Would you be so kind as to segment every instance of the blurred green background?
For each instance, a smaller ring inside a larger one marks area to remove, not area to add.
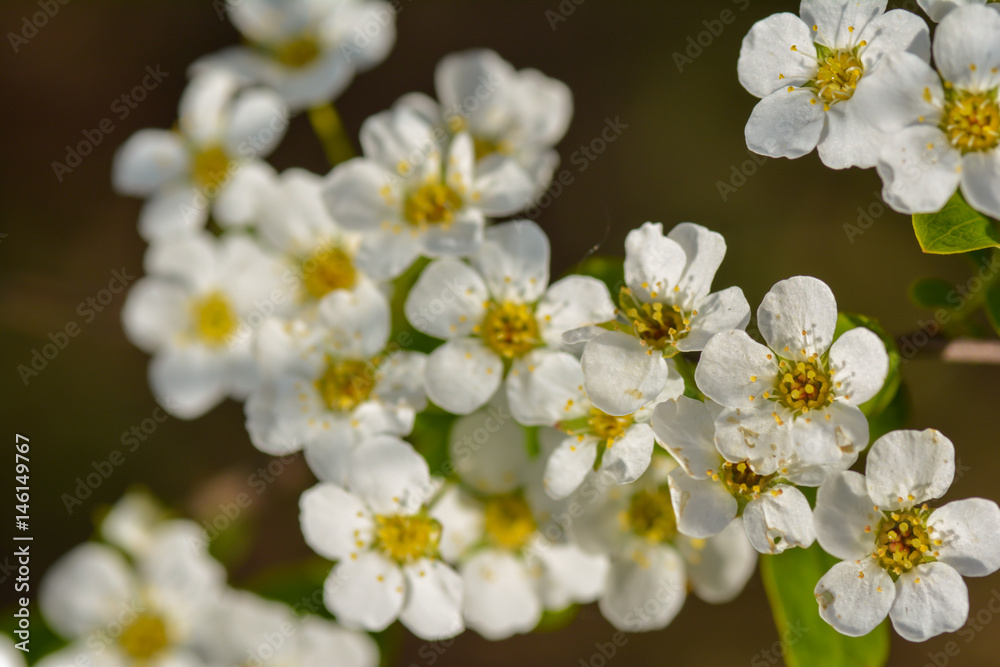
[[[156,406],[146,385],[147,357],[125,341],[120,324],[121,294],[99,312],[89,313],[86,302],[106,288],[114,270],[140,275],[144,245],[135,231],[140,201],[118,197],[109,188],[113,152],[134,130],[172,125],[189,62],[239,39],[211,2],[77,2],[59,5],[59,11],[16,53],[5,43],[0,68],[3,89],[0,244],[0,348],[4,353],[3,415],[8,441],[18,432],[31,437],[33,582],[55,558],[91,534],[94,514],[138,482],[193,519],[212,520],[243,491],[254,497],[237,521],[252,541],[228,546],[236,585],[277,564],[308,556],[297,522],[297,495],[313,481],[301,460],[274,467],[262,494],[253,474],[272,460],[253,449],[245,433],[241,406],[229,402],[198,421],[165,420],[70,514],[61,498],[118,449],[126,432],[153,417]],[[737,82],[736,63],[742,37],[754,22],[778,11],[797,11],[796,3],[756,0],[684,2],[536,1],[453,2],[401,0],[396,47],[384,65],[359,77],[337,103],[353,138],[364,119],[414,89],[433,94],[433,66],[449,51],[490,46],[518,67],[534,67],[569,84],[577,105],[570,131],[559,148],[573,181],[536,218],[552,238],[554,275],[569,270],[592,250],[620,255],[625,233],[645,221],[696,221],[724,234],[730,249],[715,286],[741,285],[754,308],[773,282],[797,274],[815,275],[831,284],[842,309],[875,316],[894,334],[908,333],[929,316],[908,303],[906,289],[917,276],[938,275],[958,284],[969,275],[962,259],[921,255],[908,219],[882,207],[875,171],[825,169],[814,154],[798,161],[749,159],[742,130],[755,101]],[[956,443],[962,473],[948,497],[1000,497],[995,477],[1000,368],[960,366],[922,359],[905,364],[903,372],[912,400],[911,428],[936,427]],[[630,637],[616,657],[620,664],[780,664],[771,650],[777,638],[757,576],[736,602],[716,609],[691,597],[677,620],[664,631]],[[401,648],[398,665],[586,665],[614,632],[592,604],[564,629],[489,644],[470,631],[449,646],[429,647],[409,636]],[[917,646],[894,639],[891,664],[924,665],[956,639],[962,652],[949,665],[996,664],[1000,633],[979,624],[972,641],[946,635]],[[272,161],[278,167],[302,166],[325,174],[326,162],[305,118],[296,118]],[[26,386],[16,370],[71,321],[82,331]],[[107,117],[116,128],[70,173],[57,180],[51,165]],[[148,65],[170,74],[121,120],[110,106],[141,81]],[[585,170],[570,156],[599,135],[609,118],[626,128]],[[987,605],[1000,586],[997,576],[969,580],[971,617],[993,620]],[[0,3],[0,29],[16,32],[39,5],[19,0]],[[872,209],[872,223],[852,239],[843,225],[858,225],[859,207]],[[10,578],[1,585],[4,605],[14,599]],[[12,463],[6,456],[2,473],[9,479]],[[719,182],[737,188],[721,195]]]

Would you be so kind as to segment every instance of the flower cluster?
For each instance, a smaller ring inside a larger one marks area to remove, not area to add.
[[[920,4],[937,24],[932,42],[927,24],[916,15],[901,9],[886,12],[886,0],[841,1],[803,0],[799,16],[784,12],[755,23],[744,40],[738,66],[741,84],[760,99],[746,127],[747,144],[753,151],[773,157],[799,158],[816,148],[823,163],[832,168],[875,167],[884,182],[883,197],[896,210],[906,213],[931,213],[940,210],[958,189],[973,208],[995,218],[1000,217],[1000,54],[995,47],[1000,40],[1000,4],[923,0]]]
[[[864,635],[888,614],[903,638],[919,641],[964,624],[969,602],[961,576],[983,576],[1000,568],[1000,507],[981,498],[930,508],[947,489],[954,471],[953,445],[937,432],[891,431],[868,449],[866,476],[850,470],[872,439],[866,405],[882,393],[891,369],[885,341],[868,327],[843,328],[832,289],[816,278],[797,275],[774,284],[754,314],[740,287],[712,287],[727,250],[724,237],[699,225],[646,223],[626,235],[622,281],[573,274],[552,280],[548,236],[535,221],[517,218],[550,184],[573,105],[567,86],[532,69],[518,70],[490,50],[446,56],[435,73],[437,99],[414,93],[363,122],[360,156],[337,163],[325,177],[295,167],[279,174],[263,159],[282,137],[290,115],[338,95],[355,72],[383,59],[393,39],[392,12],[379,2],[246,2],[228,8],[249,43],[196,62],[175,131],[139,131],[118,151],[113,179],[120,192],[149,197],[140,215],[147,275],[132,288],[122,314],[126,334],[152,357],[148,379],[159,402],[175,416],[195,419],[228,398],[242,401],[252,445],[273,456],[301,452],[319,482],[300,496],[300,524],[306,543],[333,564],[323,589],[325,607],[347,631],[324,621],[297,621],[303,642],[290,642],[279,664],[311,664],[310,650],[345,656],[345,664],[370,664],[375,654],[360,631],[381,632],[397,620],[422,639],[445,640],[469,628],[492,640],[532,631],[547,613],[594,601],[613,626],[630,632],[664,628],[680,612],[689,591],[711,604],[729,601],[742,591],[759,558],[815,543],[843,561],[815,585],[820,615],[844,634]],[[743,86],[762,98],[746,129],[750,147],[770,155],[799,156],[816,148],[829,166],[877,166],[902,207],[957,186],[986,211],[997,200],[995,159],[998,13],[982,7],[957,8],[942,19],[933,48],[944,82],[929,68],[930,36],[924,21],[875,1],[844,3],[804,0],[800,17],[782,13],[756,24],[745,40],[738,69]],[[133,662],[176,653],[195,662],[240,661],[253,632],[288,617],[288,610],[224,589],[218,565],[190,546],[191,527],[176,521],[145,528],[113,514],[104,524],[108,541],[127,549],[128,562],[109,546],[84,545],[51,574],[46,615],[64,636],[83,637],[108,619],[90,617],[117,607],[88,600],[142,598],[143,610],[113,645]],[[933,133],[947,145],[933,165],[964,168],[928,187],[902,170]],[[220,602],[238,610],[212,616]]]

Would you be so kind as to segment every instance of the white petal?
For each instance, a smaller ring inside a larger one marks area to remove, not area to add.
[[[529,220],[517,220],[492,226],[486,231],[484,242],[472,261],[484,278],[491,296],[498,301],[511,301],[515,303],[533,303],[542,296],[549,282],[549,261],[550,251],[548,237],[537,224]]]
[[[158,402],[170,413],[183,419],[194,419],[206,413],[224,400],[229,389],[230,378],[222,358],[215,353],[199,345],[193,345],[180,348],[167,348],[154,357],[149,367],[149,381]]]
[[[881,390],[889,370],[889,361],[885,346],[879,337],[873,332],[864,328],[856,328],[844,333],[830,348],[829,359],[832,380],[837,386],[837,394],[852,405],[860,405],[873,397]]]
[[[215,199],[212,210],[213,215],[220,224],[228,228],[241,227],[260,222],[270,197],[274,197],[277,186],[275,172],[271,166],[260,160],[250,160],[242,165],[233,175],[227,186]]]
[[[844,169],[854,166],[865,168],[874,167],[878,161],[879,151],[885,136],[879,130],[873,117],[865,112],[868,110],[852,98],[830,106],[826,113],[826,125],[817,147],[819,157],[825,166],[835,169]]]
[[[688,261],[684,248],[675,240],[663,235],[661,223],[647,223],[629,232],[625,241],[626,257],[624,265],[624,277],[628,286],[640,301],[647,302],[663,299],[671,295],[674,288],[678,286]],[[658,297],[653,297],[651,293],[656,293]]]
[[[814,523],[817,538],[824,551],[842,560],[855,560],[873,552],[879,524],[884,515],[874,509],[873,502],[868,495],[864,475],[851,471],[843,471],[830,475],[817,490]]]
[[[859,82],[850,103],[883,133],[892,134],[909,125],[924,122],[935,124],[941,118],[944,101],[944,91],[938,74],[925,60],[911,53],[898,51],[886,54],[871,73],[866,73]]]
[[[589,276],[569,275],[552,284],[545,293],[535,310],[535,316],[541,330],[541,334],[547,345],[554,348],[565,348],[564,334],[575,329],[612,320],[616,309],[606,286],[602,281]]]
[[[389,304],[383,292],[373,283],[367,281],[357,284],[353,290],[333,290],[325,295],[319,305],[320,321],[328,327],[328,342],[338,354],[355,359],[372,357],[382,351],[388,341],[391,317]]]
[[[614,562],[608,577],[606,591],[599,604],[602,614],[615,628],[628,632],[635,632],[659,629],[667,626],[682,608],[686,595],[686,579],[684,562],[674,548],[666,545],[638,547],[636,552]]]
[[[541,602],[527,571],[527,566],[512,554],[494,549],[487,549],[478,553],[461,566],[461,573],[465,588],[465,606],[464,613],[467,625],[486,638],[492,640],[504,639],[514,634],[530,632],[539,622],[542,611]]]
[[[415,511],[427,501],[432,488],[429,469],[426,460],[407,443],[392,436],[375,436],[353,451],[351,463],[350,488],[361,497],[374,512],[383,514]]]
[[[481,210],[469,208],[457,212],[454,219],[450,225],[430,225],[419,237],[423,254],[429,257],[453,256],[460,257],[468,256],[478,251],[483,240],[485,219]]]
[[[306,543],[319,554],[332,560],[343,560],[358,552],[371,539],[373,527],[371,515],[361,499],[339,487],[331,484],[319,484],[303,492],[299,500],[301,529]]]
[[[885,618],[893,604],[896,594],[896,586],[889,575],[869,556],[859,562],[845,561],[836,564],[818,581],[814,592],[818,602],[820,616],[840,633],[850,636],[864,636],[876,628]]]
[[[112,181],[116,191],[125,195],[144,196],[154,192],[169,182],[178,178],[187,171],[189,160],[189,155],[177,133],[165,130],[145,129],[134,133],[115,153],[112,169]]]
[[[464,557],[469,550],[480,542],[484,534],[484,517],[481,504],[462,491],[457,484],[448,485],[430,509],[430,515],[441,524],[442,530],[440,545],[441,556],[445,561],[454,563]]]
[[[721,533],[706,540],[683,540],[678,546],[686,561],[689,580],[695,594],[704,601],[714,604],[721,604],[731,601],[741,592],[756,569],[757,553],[747,539],[742,519],[736,518]]]
[[[431,263],[424,270],[407,297],[404,308],[408,321],[418,330],[438,338],[447,339],[470,335],[475,327],[479,325],[485,314],[484,304],[489,301],[489,293],[479,273],[458,259],[444,258]]]
[[[337,165],[327,178],[323,191],[323,199],[334,219],[345,228],[357,231],[374,232],[383,229],[383,222],[389,222],[389,232],[404,238],[409,237],[409,230],[404,230],[399,215],[400,202],[396,198],[391,187],[393,175],[371,160],[364,158],[355,158]]]
[[[331,622],[312,617],[307,617],[301,621],[298,629],[297,656],[301,664],[321,664],[331,656],[336,656],[345,665],[356,665],[360,667],[376,667],[379,663],[379,654],[377,644],[367,635],[360,632],[347,630]]]
[[[225,126],[226,112],[239,83],[233,74],[217,69],[198,74],[191,79],[180,100],[178,121],[181,131],[199,145],[203,146],[221,142]]]
[[[750,501],[744,509],[743,517],[748,539],[758,552],[768,554],[776,554],[793,547],[809,547],[815,540],[812,512],[807,499],[796,487],[780,484],[758,494],[758,498]]]
[[[695,538],[707,538],[718,534],[726,528],[737,514],[739,504],[722,482],[689,477],[680,467],[670,472],[670,485],[671,499],[676,516],[678,529],[682,534]]]
[[[271,153],[283,137],[288,125],[289,111],[279,95],[267,89],[251,89],[240,93],[233,103],[225,140],[227,151],[231,156],[242,156],[265,157]]]
[[[932,212],[940,210],[955,191],[960,181],[960,167],[962,159],[960,152],[952,147],[941,130],[935,126],[921,125],[904,129],[887,138],[880,151],[877,170],[883,182],[883,197],[895,210],[905,213]]]
[[[422,118],[407,107],[399,107],[373,115],[364,121],[360,133],[360,140],[365,157],[373,160],[383,167],[395,172],[400,164],[404,164],[408,167],[399,173],[406,175],[414,166],[419,166],[434,153],[441,154],[430,125]]]
[[[808,26],[796,15],[786,12],[772,15],[755,23],[743,40],[737,67],[740,82],[748,92],[758,97],[766,97],[780,88],[803,85],[815,75],[816,63],[809,57],[814,48]]]
[[[420,256],[421,244],[409,234],[386,231],[380,229],[363,235],[362,243],[355,257],[355,263],[371,280],[388,281],[402,274]]]
[[[866,476],[869,494],[876,505],[883,509],[895,509],[912,507],[943,496],[953,481],[955,470],[954,446],[950,440],[934,429],[921,430],[897,430],[882,436],[872,445],[867,458]]]
[[[926,22],[916,14],[908,11],[896,9],[886,12],[868,23],[864,30],[854,32],[858,40],[867,42],[867,46],[860,52],[860,58],[866,69],[872,68],[887,54],[897,52],[910,52],[926,62],[930,61],[930,34]]]
[[[736,463],[746,460],[758,475],[768,475],[784,469],[790,461],[792,454],[792,431],[791,426],[792,416],[785,411],[773,410],[769,408],[776,404],[770,404],[766,408],[758,410],[743,410],[730,408],[723,411],[716,420],[716,445],[722,455],[729,461]]]
[[[758,326],[767,344],[780,355],[790,359],[803,360],[813,353],[820,354],[826,352],[832,342],[838,314],[836,301],[832,291],[823,281],[809,276],[797,276],[776,283],[764,298],[758,310]]]
[[[649,466],[654,446],[654,437],[652,429],[647,423],[637,423],[627,428],[621,437],[612,442],[608,442],[602,461],[601,469],[611,474],[618,484],[625,484],[633,482],[641,476]]]
[[[358,555],[357,559],[342,560],[333,570],[324,585],[324,598],[327,608],[335,614],[340,622],[350,627],[355,627],[374,632],[382,631],[397,618],[403,606],[405,589],[404,576],[399,567],[377,552],[366,552]]]
[[[543,574],[539,583],[544,606],[548,609],[564,609],[573,603],[585,604],[593,601],[603,592],[610,564],[608,557],[602,554],[591,554],[572,544],[549,544],[546,548],[539,551],[538,557],[543,567]]]
[[[825,118],[823,108],[812,91],[800,88],[792,90],[782,87],[761,100],[754,108],[745,128],[745,137],[748,148],[758,154],[774,157],[799,158],[811,152],[817,145],[824,127]]]
[[[831,2],[823,0],[802,0],[800,7],[800,14],[806,25],[817,27],[816,36],[817,41],[832,48],[857,44],[855,34],[862,33],[869,22],[878,17],[886,10],[887,0],[856,0],[845,2]]]
[[[351,420],[343,418],[329,419],[329,428],[324,427],[321,433],[311,434],[305,439],[309,444],[302,449],[309,468],[319,480],[345,487],[349,484],[350,476],[351,454],[362,429],[353,427]],[[276,428],[269,437],[265,436],[264,441],[265,446],[276,443],[270,447],[280,450],[284,439],[279,436]],[[248,412],[248,430],[251,430],[250,419]],[[258,441],[252,436],[255,445]]]
[[[554,426],[560,421],[579,417],[588,413],[589,405],[583,390],[583,373],[579,360],[569,353],[546,350],[537,350],[525,356],[514,368],[507,379],[507,394],[511,410],[518,422],[525,425]]]
[[[131,342],[146,351],[152,351],[170,342],[179,329],[183,327],[188,315],[189,298],[183,289],[177,285],[157,278],[143,278],[138,281],[127,294],[125,303],[122,309],[122,321],[126,334]]]
[[[177,183],[169,184],[148,199],[140,211],[138,229],[140,236],[145,240],[150,242],[202,229],[209,216],[210,204],[205,195],[189,183],[178,181]]]
[[[607,332],[591,340],[586,346],[581,361],[584,374],[586,393],[596,407],[609,414],[618,416],[630,414],[647,404],[658,396],[666,383],[669,372],[666,362],[660,354],[649,354],[645,346],[636,338],[620,332]]]
[[[961,575],[949,565],[937,562],[920,565],[902,574],[896,582],[897,594],[889,614],[895,631],[904,639],[914,642],[921,642],[943,633],[957,631],[965,624],[968,617],[969,607],[968,589]]]
[[[39,594],[41,608],[49,625],[66,638],[82,637],[88,633],[103,627],[117,617],[123,603],[131,603],[137,593],[129,566],[125,560],[117,551],[99,544],[87,543],[76,547],[54,564],[43,579]]]
[[[461,633],[465,629],[462,619],[462,580],[456,572],[442,562],[426,559],[403,567],[407,585],[406,602],[400,614],[400,620],[409,630],[422,639],[434,641],[449,638]]]
[[[472,188],[471,198],[473,205],[491,217],[502,217],[518,212],[527,206],[535,189],[535,185],[522,168],[512,159],[497,155],[491,155],[479,162]]]
[[[504,99],[502,93],[516,78],[514,68],[494,51],[485,49],[475,49],[447,55],[437,65],[434,78],[436,91],[443,107],[447,109],[464,109],[469,96],[474,96],[483,107],[476,107],[478,112],[474,117],[481,115],[487,118],[500,114]]]
[[[684,296],[683,302],[678,304],[687,311],[693,308],[696,302],[709,294],[714,277],[725,256],[726,244],[723,236],[700,225],[686,222],[677,225],[666,236],[680,245],[686,255],[686,263],[677,285]]]
[[[935,32],[934,45],[934,60],[943,78],[959,88],[983,92],[996,88],[1000,80],[1000,15],[985,6],[967,6],[955,10],[942,19]]]
[[[682,395],[675,399],[661,403],[655,408],[651,423],[657,442],[670,453],[688,475],[696,479],[706,479],[718,472],[723,460],[715,445],[715,426],[713,416],[705,404]]]
[[[503,378],[503,363],[498,355],[483,345],[479,339],[464,338],[449,341],[432,352],[428,358],[426,366],[426,390],[430,400],[454,414],[465,415],[484,405],[496,392]]]
[[[773,392],[775,379],[778,374],[778,363],[770,349],[754,341],[743,330],[731,330],[716,335],[705,346],[695,372],[695,378],[699,389],[712,400],[727,407],[751,410],[767,400],[761,396],[765,392]]]
[[[1000,155],[1000,151],[995,148],[988,152],[966,154],[962,161],[962,172],[961,185],[962,193],[973,208],[995,218],[1000,218]]]
[[[751,313],[750,307],[740,287],[731,287],[711,294],[695,302],[692,312],[690,330],[677,344],[678,349],[685,352],[703,350],[712,336],[721,332],[735,329],[742,330],[749,324]]]
[[[869,426],[866,416],[859,408],[842,400],[836,400],[827,407],[796,417],[791,425],[794,452],[801,464],[821,466],[836,466],[847,452],[855,453],[861,451],[867,446],[869,438]]]
[[[485,409],[457,420],[450,435],[450,457],[456,472],[463,481],[481,493],[490,495],[510,492],[522,485],[529,462],[524,431],[513,419],[509,411],[501,404],[494,404]]]
[[[567,436],[549,458],[546,465],[543,483],[547,494],[554,499],[561,499],[567,497],[577,489],[593,468],[597,452],[598,439],[594,437],[585,437],[581,440],[576,436]]]
[[[933,547],[937,561],[950,565],[963,576],[986,576],[1000,569],[1000,509],[996,502],[978,497],[951,502],[933,511],[927,523],[933,530],[931,536],[935,541],[940,540],[941,544]]]

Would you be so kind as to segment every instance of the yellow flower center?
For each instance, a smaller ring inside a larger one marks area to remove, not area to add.
[[[641,302],[634,297],[630,289],[626,287],[620,290],[619,302],[622,313],[631,321],[634,332],[644,345],[659,351],[669,351],[690,332],[690,319],[684,313],[679,306],[656,302],[651,303]]]
[[[194,182],[200,189],[214,191],[227,180],[230,163],[227,153],[219,146],[211,146],[200,151],[193,156],[192,165],[192,178]],[[208,194],[215,194],[215,191]]]
[[[408,516],[398,515],[389,516],[377,515],[375,519],[375,546],[388,557],[400,564],[409,563],[424,558],[433,558],[437,556],[441,533],[441,526],[437,521],[427,516],[417,515]]]
[[[314,35],[306,34],[296,39],[280,45],[274,50],[274,56],[277,61],[289,67],[300,68],[312,63],[321,55],[320,44]]]
[[[222,345],[236,328],[237,324],[237,318],[227,298],[219,292],[214,292],[194,302],[193,311],[196,333],[201,340],[211,345]]]
[[[350,289],[356,284],[357,274],[351,256],[339,248],[325,249],[319,250],[301,263],[303,285],[308,293],[314,298],[319,299],[331,291],[341,289]]]
[[[923,518],[916,510],[903,510],[892,512],[886,512],[886,516],[880,522],[876,538],[876,547],[874,555],[879,565],[888,571],[894,578],[921,563],[935,560],[931,550],[933,545]]]
[[[537,530],[537,525],[530,507],[521,494],[517,492],[489,498],[485,505],[485,531],[488,540],[496,546],[513,551],[519,550],[527,545]]]
[[[484,343],[495,352],[505,358],[519,358],[540,344],[538,325],[534,316],[533,308],[526,304],[506,301],[501,303],[493,303],[484,318],[479,330]]]
[[[830,55],[820,59],[814,86],[818,97],[826,103],[831,104],[851,98],[859,81],[863,74],[864,68],[855,51],[835,51]]]
[[[671,501],[669,487],[664,485],[659,487],[640,491],[632,496],[626,515],[627,526],[636,534],[652,542],[666,542],[674,538],[677,532],[676,519]]]
[[[964,152],[983,151],[995,148],[1000,142],[1000,107],[997,102],[995,91],[993,95],[962,92],[957,92],[954,99],[947,104],[942,127],[952,145]]]
[[[721,473],[722,480],[733,495],[749,498],[767,488],[768,483],[773,476],[762,476],[755,473],[750,467],[747,461],[736,463],[724,462]]]
[[[408,223],[414,226],[421,227],[431,224],[449,225],[454,219],[455,212],[462,208],[463,201],[459,194],[447,185],[440,182],[431,182],[423,185],[411,193],[407,198],[404,204],[404,216]]]
[[[607,440],[609,446],[617,439],[622,436],[627,428],[633,424],[634,420],[634,415],[614,416],[608,414],[596,408],[591,408],[591,415],[588,421],[591,432],[602,439]]]
[[[336,412],[349,412],[368,399],[375,385],[375,370],[366,362],[351,360],[336,360],[329,357],[323,374],[315,381],[315,386],[329,409]]]
[[[475,157],[477,161],[495,153],[503,155],[508,155],[512,152],[510,144],[505,140],[499,140],[477,136],[473,138]]]
[[[137,661],[147,660],[169,646],[166,626],[162,619],[157,616],[148,614],[140,614],[134,621],[124,628],[118,640],[121,649],[129,656]]]
[[[779,394],[779,400],[787,407],[795,411],[800,410],[804,412],[824,407],[832,402],[831,389],[831,382],[828,375],[818,366],[812,362],[801,362],[782,361],[780,365],[784,372],[779,377],[777,389]]]

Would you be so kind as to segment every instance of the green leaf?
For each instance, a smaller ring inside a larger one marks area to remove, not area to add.
[[[877,319],[854,313],[839,313],[835,332],[834,341],[847,331],[857,327],[866,327],[878,335],[882,341],[889,357],[889,370],[883,388],[875,396],[859,406],[864,413],[870,419],[880,414],[887,409],[898,393],[902,380],[900,369],[902,358],[894,338],[882,327]]]
[[[941,308],[953,309],[956,305],[955,300],[955,286],[947,281],[939,278],[925,277],[915,281],[909,288],[909,296],[912,302],[919,307],[937,310]]]
[[[993,247],[1000,247],[1000,234],[993,220],[973,209],[967,204],[960,192],[956,192],[940,211],[932,214],[913,214],[913,226],[918,241],[924,253],[939,254],[948,254],[963,253]]]
[[[984,304],[984,308],[988,317],[989,321],[995,332],[1000,336],[1000,286],[992,286],[987,290]]]
[[[909,393],[905,385],[901,384],[892,401],[880,412],[869,417],[870,442],[873,442],[883,435],[891,431],[903,428],[907,425],[910,412],[910,400]],[[865,466],[861,465],[855,468],[863,470]]]
[[[412,443],[414,447],[427,461],[432,474],[448,476],[451,467],[445,465],[448,459],[448,449],[450,434],[454,423],[458,418],[453,415],[445,413],[435,406],[417,415],[412,432],[407,439]]]
[[[309,613],[332,617],[324,605],[323,596],[324,584],[333,567],[332,562],[320,557],[311,557],[303,561],[279,565],[256,574],[244,587],[266,598],[279,601],[291,606],[296,613],[303,614]]]
[[[854,638],[841,635],[818,616],[818,604],[813,593],[816,583],[838,561],[815,544],[808,549],[792,548],[777,556],[760,556],[761,574],[781,641],[785,663],[790,667],[882,667],[888,660],[890,639],[887,620],[865,637]]]

